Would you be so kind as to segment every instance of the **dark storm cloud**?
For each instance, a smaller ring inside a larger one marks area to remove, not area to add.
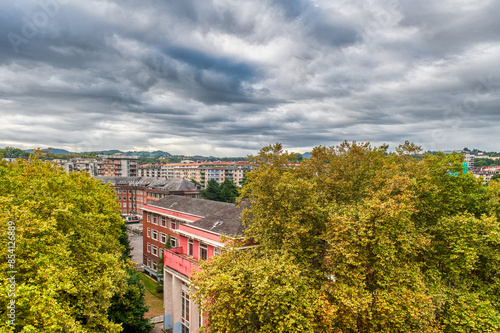
[[[500,70],[498,66],[500,51],[500,3],[493,1],[356,1],[352,2],[319,0],[197,1],[108,1],[35,0],[2,4],[0,15],[0,144],[29,148],[36,146],[56,146],[72,150],[111,149],[161,149],[173,152],[213,155],[244,155],[270,143],[279,141],[292,150],[305,151],[316,145],[333,145],[345,139],[395,145],[409,139],[429,149],[461,148],[465,146],[499,150],[494,141],[500,122]]]

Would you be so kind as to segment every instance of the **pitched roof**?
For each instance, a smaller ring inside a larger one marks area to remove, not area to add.
[[[101,180],[103,184],[110,183],[114,186],[140,186],[175,192],[176,191],[195,191],[198,189],[195,184],[185,179],[177,178],[165,179],[167,178],[143,177],[126,177],[104,176],[97,176],[94,178]]]
[[[202,216],[203,218],[195,222],[189,223],[188,225],[218,234],[223,234],[229,236],[243,235],[244,229],[241,218],[241,213],[244,207],[239,207],[235,204],[214,201],[208,200],[177,196],[167,196],[149,205],[167,209],[171,209],[193,215]]]

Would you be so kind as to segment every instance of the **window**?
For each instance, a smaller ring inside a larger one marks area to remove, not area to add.
[[[153,245],[152,247],[152,251],[151,253],[156,256],[158,255],[158,247]]]
[[[151,213],[148,213],[147,216],[147,221],[150,222],[151,220]]]
[[[170,243],[171,247],[175,248],[176,246],[177,248],[177,239],[173,237],[170,237]]]
[[[188,255],[192,257],[193,257],[194,251],[194,247],[193,240],[191,239],[189,239],[188,246]]]
[[[147,266],[150,267],[151,267],[151,259],[148,258],[147,261]]]
[[[121,189],[118,189],[117,192],[119,194],[121,194]]]
[[[148,242],[147,244],[147,252],[150,253],[151,253],[151,246]]]
[[[158,262],[154,261],[152,263],[152,267],[156,272],[157,268],[157,263]]]
[[[152,239],[154,240],[158,240],[158,231],[154,230],[152,230]]]
[[[166,234],[162,233],[160,233],[160,242],[164,244],[166,243],[167,238],[168,238]]]
[[[177,228],[177,223],[175,221],[171,220],[170,227],[172,230],[178,229]]]
[[[208,258],[208,248],[206,244],[200,243],[199,248],[199,260],[204,260],[205,262]]]
[[[187,292],[187,286],[183,281],[182,288],[183,288],[181,294],[181,317],[182,329],[182,333],[187,332],[189,332],[189,319],[190,321],[189,314],[189,296]]]
[[[151,232],[150,228],[147,228],[147,237],[150,238],[151,236]]]
[[[153,217],[153,222],[152,223],[157,225],[158,224],[157,217],[155,214]]]
[[[162,216],[161,219],[161,226],[165,227],[167,226],[166,223],[166,219],[167,221],[166,217]]]
[[[221,249],[219,248],[214,248],[214,256],[222,255],[221,254]]]

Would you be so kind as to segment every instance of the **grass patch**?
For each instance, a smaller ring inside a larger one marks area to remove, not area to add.
[[[149,318],[164,315],[163,302],[163,300],[153,295],[147,290],[146,289],[145,295],[145,299],[146,303],[149,307],[149,311],[145,314],[145,318]]]
[[[140,277],[144,284],[147,290],[152,294],[157,297],[161,299],[162,298],[162,294],[156,292],[155,287],[156,289],[156,282],[145,274],[143,273],[139,273]]]

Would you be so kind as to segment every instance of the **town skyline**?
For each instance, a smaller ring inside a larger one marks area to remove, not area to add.
[[[256,155],[258,151],[248,155],[242,156],[216,156],[204,154],[193,154],[185,153],[173,154],[167,151],[158,149],[152,150],[125,150],[113,149],[105,150],[83,151],[70,151],[54,147],[48,147],[43,145],[35,148],[23,149],[18,147],[8,146],[0,146],[0,151],[6,148],[20,149],[26,152],[32,153],[35,150],[40,150],[44,153],[51,153],[55,155],[64,155],[96,153],[101,156],[116,154],[124,154],[128,156],[143,157],[162,157],[166,158],[171,157],[180,157],[205,158],[213,159],[216,158],[246,158],[252,155]],[[441,151],[447,153],[455,152],[459,153],[462,152],[468,153],[473,155],[479,153],[479,154],[486,153],[500,154],[500,152],[496,150],[486,150],[475,147],[470,148],[468,147],[464,147],[460,149],[427,150],[428,151],[422,149],[421,153],[426,153],[428,152],[433,153]],[[285,152],[303,155],[307,157],[310,155],[310,151],[294,151],[284,148]],[[394,147],[389,147],[388,151],[394,151]],[[362,142],[358,142],[360,145]]]

